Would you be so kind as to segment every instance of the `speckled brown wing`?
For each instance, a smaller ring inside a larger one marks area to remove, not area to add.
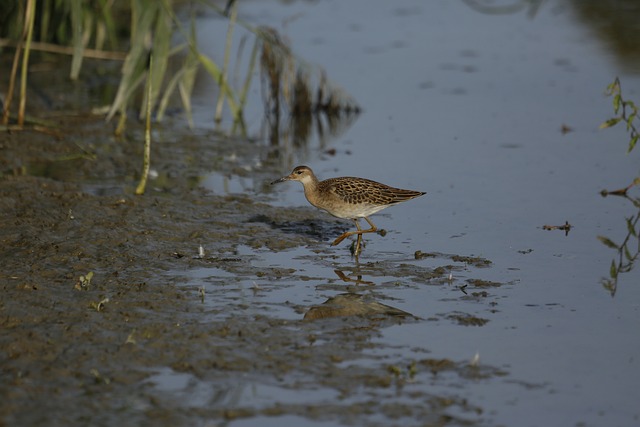
[[[406,201],[425,194],[425,193],[416,191],[400,189],[388,186],[368,179],[352,177],[341,177],[328,179],[319,183],[321,190],[334,194],[346,203],[355,204],[361,204],[392,205]]]

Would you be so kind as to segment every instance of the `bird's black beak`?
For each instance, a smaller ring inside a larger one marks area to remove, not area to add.
[[[271,186],[272,185],[283,182],[290,180],[290,175],[286,175],[288,176],[285,176],[272,182],[271,181]]]

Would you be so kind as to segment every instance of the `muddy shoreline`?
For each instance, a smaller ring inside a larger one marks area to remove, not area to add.
[[[337,320],[311,324],[303,319],[307,307],[290,307],[299,314],[299,321],[244,314],[242,304],[201,304],[198,288],[189,284],[184,272],[199,266],[217,267],[236,273],[274,281],[296,274],[293,270],[253,267],[251,260],[236,254],[238,245],[279,251],[302,245],[316,246],[319,252],[328,250],[327,238],[347,226],[307,207],[280,210],[247,195],[214,195],[194,185],[196,177],[227,150],[254,154],[264,148],[245,141],[210,141],[214,138],[183,138],[179,147],[167,136],[154,145],[154,164],[161,176],[152,182],[145,196],[132,196],[141,147],[129,141],[114,141],[100,118],[93,118],[62,138],[31,131],[4,133],[1,137],[3,177],[0,181],[2,292],[0,314],[2,371],[0,417],[4,425],[71,425],[89,422],[93,425],[195,425],[208,421],[283,414],[322,419],[346,419],[370,407],[336,402],[334,409],[277,402],[262,407],[227,401],[248,377],[262,383],[305,389],[309,380],[348,395],[350,389],[365,384],[385,390],[399,380],[392,373],[375,369],[358,372],[337,367],[335,363],[359,356],[375,329],[385,322],[413,321],[405,319],[354,317],[349,325]],[[176,399],[176,393],[160,390],[153,378],[162,375],[183,375],[213,387],[209,404],[193,407],[188,396]],[[47,177],[30,175],[43,169],[24,168],[33,164],[46,164]],[[197,258],[199,244],[207,250],[204,259]],[[400,410],[388,405],[377,410],[393,412]],[[462,402],[448,402],[441,410],[454,403],[472,411]],[[80,280],[92,271],[89,284]],[[435,417],[424,408],[424,417]]]
[[[468,426],[483,411],[458,396],[441,396],[418,390],[412,399],[388,398],[419,374],[430,376],[442,371],[462,381],[470,374],[468,363],[425,358],[401,367],[365,352],[381,347],[372,341],[385,326],[424,321],[394,308],[384,291],[405,279],[408,286],[443,285],[449,272],[465,268],[454,256],[418,253],[440,268],[423,267],[395,261],[367,262],[366,249],[361,264],[337,262],[349,258],[348,243],[332,248],[329,242],[352,225],[307,206],[283,209],[269,205],[270,181],[283,174],[280,148],[203,129],[189,130],[179,116],[154,125],[151,166],[154,174],[143,197],[133,195],[142,165],[143,128],[131,119],[124,135],[117,139],[102,116],[76,112],[93,96],[91,87],[71,83],[57,73],[33,75],[30,83],[40,90],[31,96],[30,113],[50,125],[0,132],[0,284],[3,294],[0,305],[0,425],[60,426],[75,425],[222,425],[243,418],[260,426],[262,417],[288,417],[344,423],[388,425],[389,420]],[[283,253],[296,247],[308,247],[314,262],[326,267],[327,276],[315,277],[284,262],[272,265],[261,261],[260,253]],[[205,191],[200,183],[211,170],[226,177],[249,177],[255,185],[251,193]],[[303,304],[268,297],[277,290],[297,290],[313,281],[316,292],[325,292],[329,300],[306,296]],[[194,280],[193,271],[203,271],[201,280]],[[268,395],[270,399],[255,399],[254,393]],[[375,287],[368,278],[382,278]],[[451,322],[446,313],[435,317]],[[469,298],[485,299],[481,292]],[[201,245],[205,256],[197,257]]]
[[[145,196],[132,196],[140,160],[139,128],[132,130],[129,140],[115,141],[100,118],[72,118],[52,135],[29,131],[5,133],[0,137],[3,176],[0,182],[2,285],[3,298],[0,307],[1,348],[0,417],[2,425],[195,425],[250,417],[295,416],[344,422],[364,418],[373,411],[380,417],[402,417],[438,421],[452,405],[474,414],[479,410],[464,401],[424,395],[430,406],[337,399],[329,406],[280,401],[259,405],[234,401],[232,397],[251,383],[297,390],[322,387],[346,397],[361,386],[383,391],[400,385],[406,378],[372,360],[371,369],[340,368],[341,362],[361,356],[379,326],[415,320],[376,312],[374,316],[350,316],[312,322],[302,319],[310,307],[289,306],[296,320],[252,314],[244,302],[203,304],[204,297],[197,286],[190,285],[186,272],[197,267],[216,267],[234,274],[274,284],[297,275],[294,269],[254,267],[251,259],[237,254],[237,247],[281,251],[306,244],[329,257],[328,239],[348,226],[308,207],[283,210],[246,195],[216,195],[197,187],[198,176],[212,164],[222,164],[223,173],[246,173],[247,167],[222,160],[234,152],[240,163],[259,154],[265,147],[246,141],[227,141],[215,135],[175,135],[172,130],[160,131],[154,146],[153,167],[159,172]],[[161,384],[184,380],[189,384],[206,384],[207,393],[165,389]],[[408,274],[442,276],[429,269]],[[336,276],[336,289],[351,290]],[[193,405],[191,399],[202,394],[206,402]],[[265,173],[265,182],[278,173],[255,172],[255,176]],[[205,248],[205,257],[197,258],[199,245]],[[91,281],[81,281],[92,271]],[[450,364],[446,369],[464,369]]]

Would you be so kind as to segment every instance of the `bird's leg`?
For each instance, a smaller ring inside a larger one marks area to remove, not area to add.
[[[378,230],[377,228],[368,217],[364,217],[364,218],[368,223],[371,227],[370,229],[366,230],[363,231],[363,233],[373,232],[377,232]]]
[[[362,235],[361,233],[357,235],[357,239],[355,247],[353,254],[357,260],[361,252],[362,246]],[[357,219],[355,220],[357,229],[361,232],[362,230],[359,225],[359,223]]]
[[[357,229],[356,231],[350,231],[344,233],[335,240],[332,244],[333,247],[338,244],[348,237],[354,235],[358,235],[358,242],[361,242],[361,234],[375,232],[378,230],[377,228],[367,216],[363,218],[370,224],[371,228],[366,230],[362,230],[359,226],[358,219],[354,219]]]
[[[355,246],[355,247],[353,250],[353,254],[357,260],[359,256],[362,251],[363,244],[362,243],[362,235],[360,234],[357,235],[357,240]]]
[[[358,234],[358,231],[353,231],[349,232],[345,232],[337,238],[336,238],[332,244],[332,246],[338,245],[341,242],[346,238],[354,234]],[[357,219],[354,219],[357,228],[358,228],[359,231],[360,229]]]

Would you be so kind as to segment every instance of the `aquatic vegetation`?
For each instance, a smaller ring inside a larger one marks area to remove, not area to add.
[[[631,271],[635,262],[640,256],[640,236],[639,232],[640,212],[640,198],[634,198],[624,195],[634,206],[638,210],[635,214],[629,217],[625,217],[626,229],[626,235],[620,244],[615,243],[612,239],[604,236],[597,236],[598,240],[608,247],[614,249],[618,252],[616,257],[611,261],[608,278],[603,278],[601,282],[604,288],[610,292],[611,296],[615,296],[617,290],[619,277],[621,273],[626,273]]]
[[[608,128],[616,125],[621,122],[626,123],[626,129],[629,134],[629,143],[627,152],[631,152],[634,148],[640,135],[635,125],[638,121],[638,108],[633,101],[624,99],[622,95],[621,84],[618,77],[611,84],[607,86],[606,93],[607,96],[612,96],[613,107],[615,116],[609,119],[600,125],[600,129]]]
[[[617,290],[619,274],[631,271],[635,262],[640,256],[640,238],[638,227],[640,219],[640,198],[629,196],[629,190],[640,185],[640,177],[636,177],[630,184],[623,188],[615,190],[602,190],[600,194],[604,197],[611,195],[625,197],[638,211],[633,215],[625,218],[627,234],[619,245],[606,236],[596,236],[602,243],[618,252],[617,256],[612,260],[609,270],[609,278],[602,278],[602,285],[614,297]],[[601,129],[612,127],[621,122],[625,123],[629,138],[628,153],[634,149],[640,135],[636,126],[638,119],[638,108],[634,102],[623,98],[620,80],[616,78],[611,84],[607,86],[606,95],[613,97],[613,107],[615,116],[609,119],[600,125]]]
[[[70,79],[80,79],[83,60],[89,58],[122,62],[120,81],[112,101],[105,111],[107,120],[118,117],[116,135],[122,134],[132,103],[140,101],[138,118],[142,120],[149,108],[156,120],[161,121],[172,102],[179,100],[189,125],[193,126],[191,99],[197,73],[201,69],[214,80],[219,89],[215,103],[214,123],[220,124],[226,106],[233,121],[232,132],[245,132],[243,113],[259,55],[262,79],[269,87],[265,110],[272,126],[278,121],[283,107],[287,105],[294,130],[301,138],[308,136],[313,121],[321,135],[324,128],[319,116],[324,115],[330,131],[336,132],[346,117],[352,117],[361,109],[344,92],[331,85],[322,70],[297,57],[273,28],[253,27],[237,18],[237,2],[230,2],[225,10],[206,0],[186,4],[172,0],[131,0],[127,2],[68,0],[54,0],[44,2],[11,0],[0,5],[0,46],[14,49],[6,96],[2,100],[2,126],[6,128],[14,118],[11,112],[16,83],[19,74],[17,129],[32,121],[26,116],[28,64],[32,50],[72,56]],[[224,46],[223,64],[219,64],[201,52],[196,35],[195,6],[204,6],[218,13],[228,21],[228,29]],[[255,38],[243,79],[234,79],[243,83],[237,88],[232,87],[229,76],[232,45],[236,24]],[[145,90],[147,80],[151,81],[151,91]],[[187,11],[188,19],[182,18]]]

